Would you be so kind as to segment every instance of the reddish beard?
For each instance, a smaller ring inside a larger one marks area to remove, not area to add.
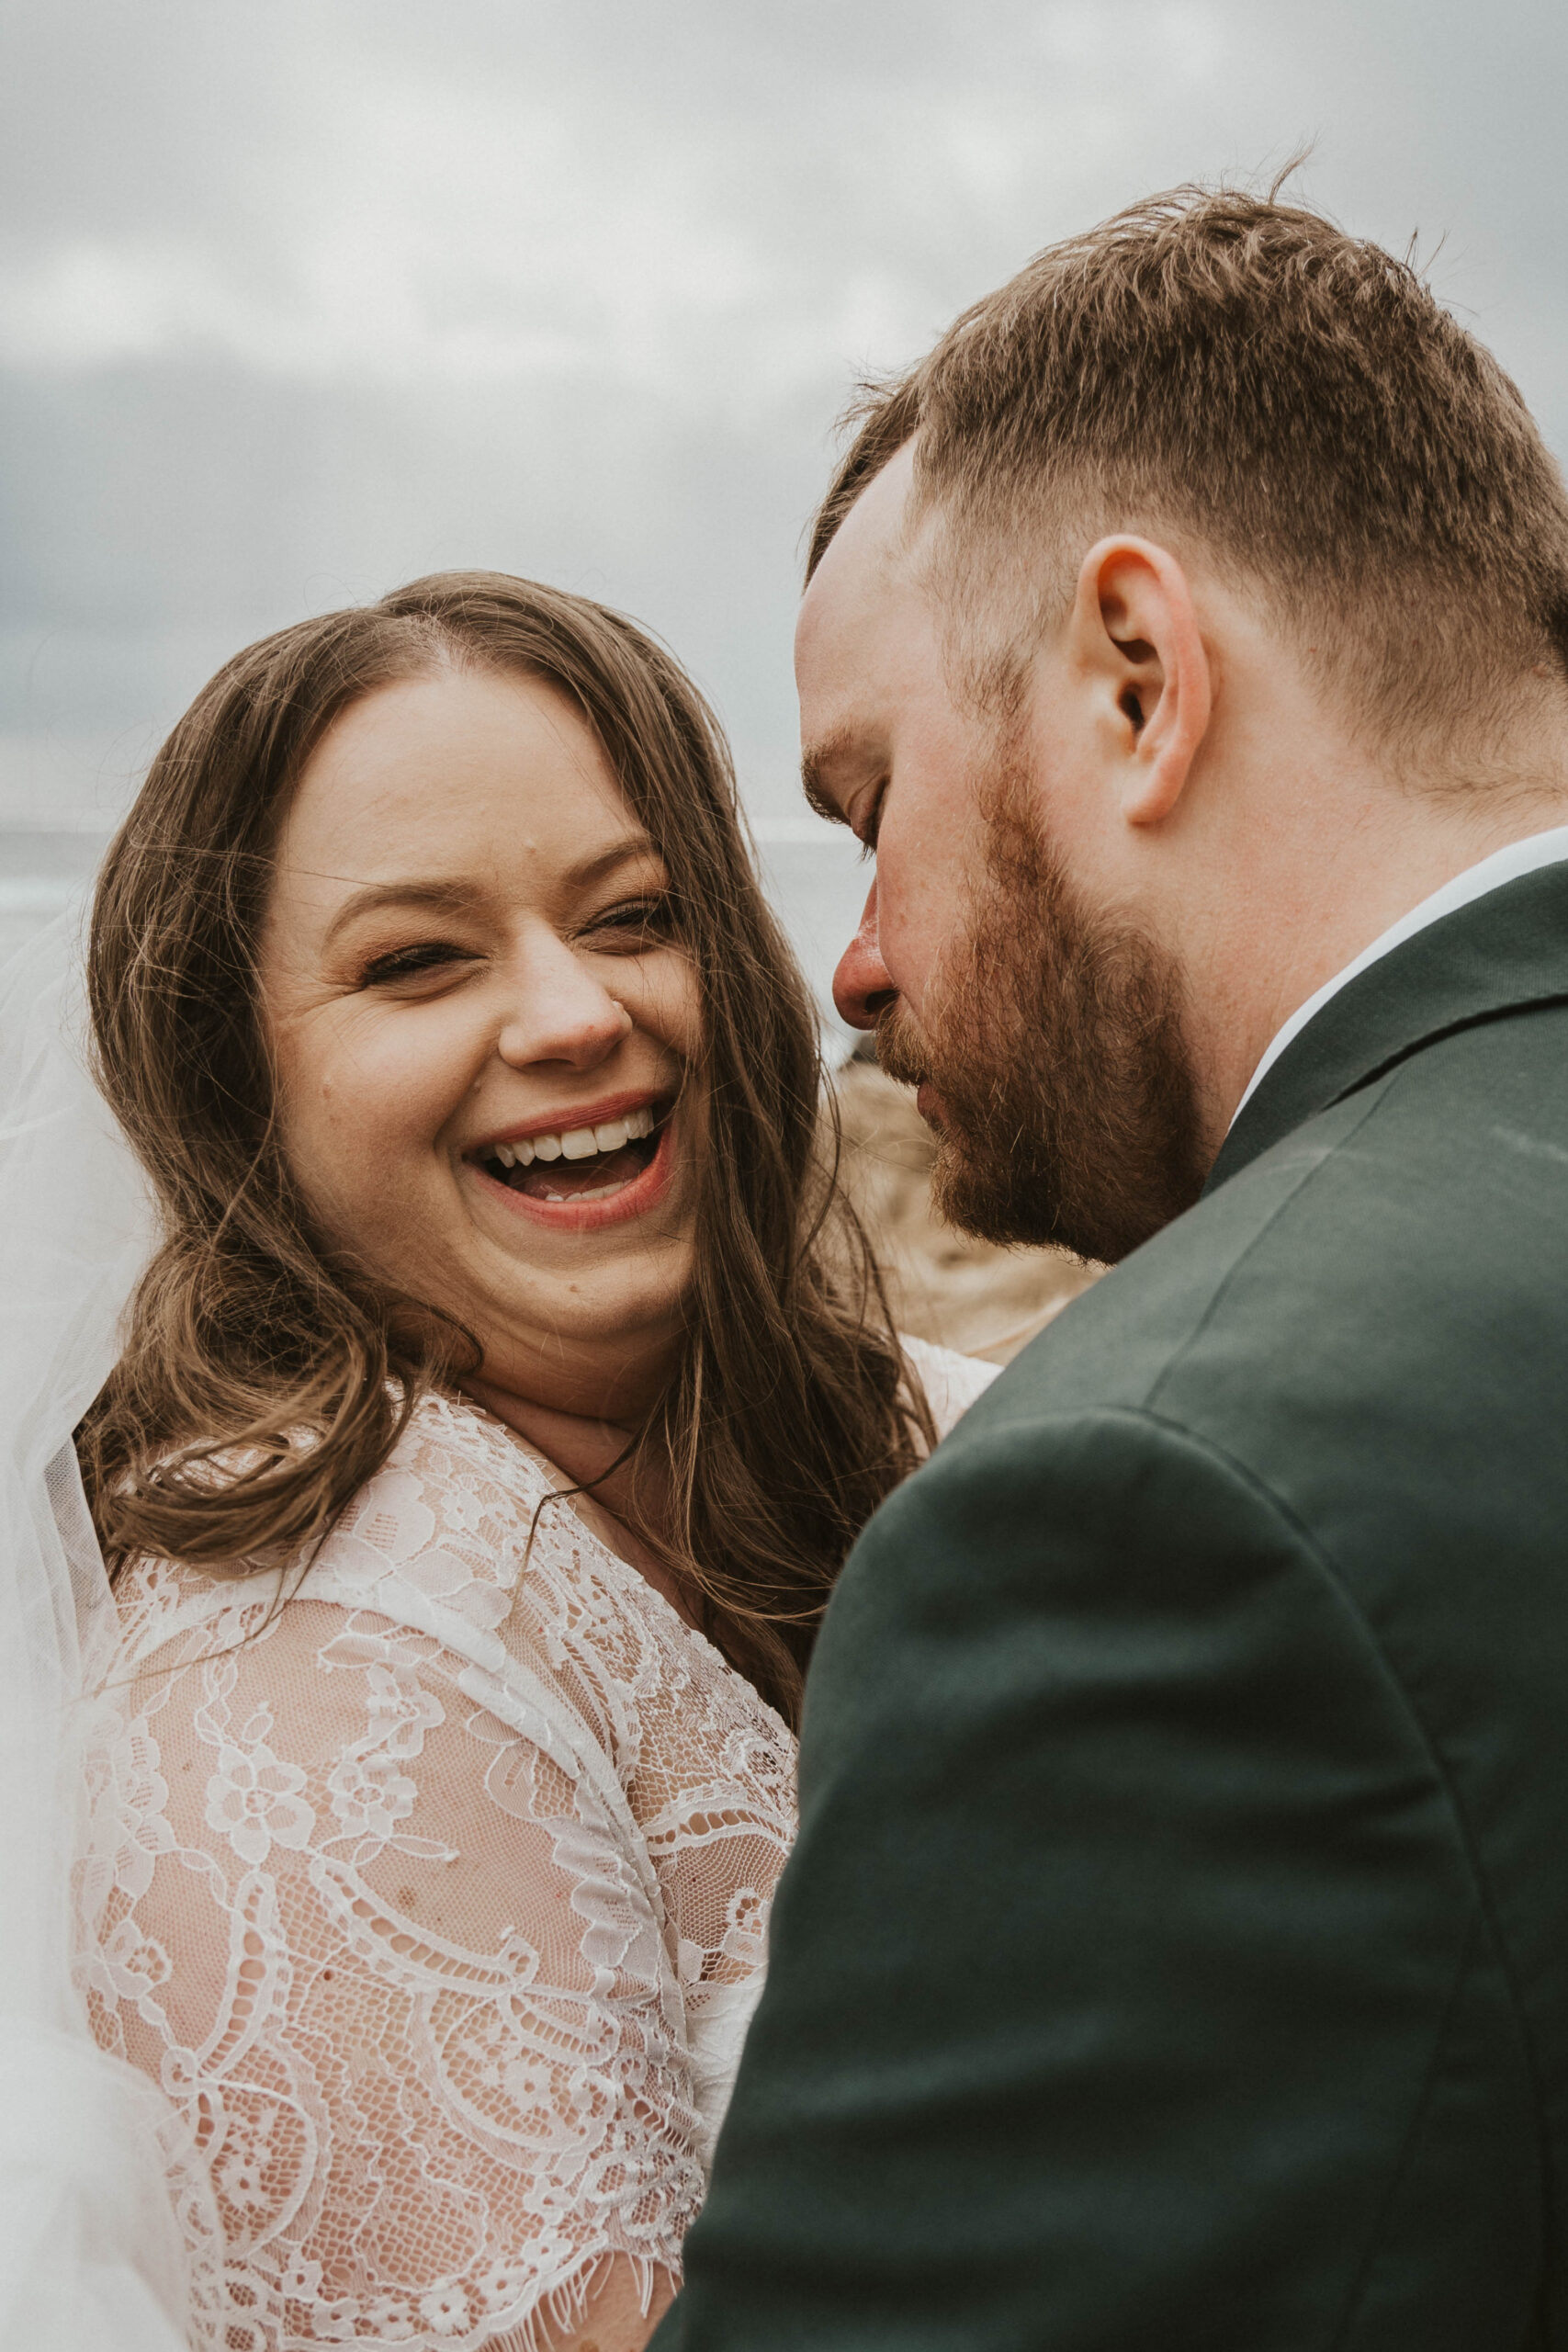
[[[1092,913],[1073,890],[1033,821],[1025,780],[1011,764],[1001,763],[984,803],[987,863],[964,934],[940,974],[924,1033],[897,1001],[877,1023],[877,1060],[895,1080],[926,1086],[937,1146],[932,1191],[938,1211],[953,1224],[999,1244],[1055,1244],[1108,1263],[1119,1261],[1194,1202],[1205,1172],[1196,1087],[1182,1033],[1180,976],[1170,956],[1135,928]]]

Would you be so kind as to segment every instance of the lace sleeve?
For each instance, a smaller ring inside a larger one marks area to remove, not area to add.
[[[85,1867],[86,1990],[97,2038],[162,2081],[205,2152],[224,2226],[228,2345],[265,2352],[302,2345],[389,2343],[463,2352],[492,2342],[527,2347],[569,2321],[619,2258],[632,2266],[645,2308],[703,2195],[685,2032],[636,1833],[556,1739],[526,1736],[483,1703],[483,1677],[440,1637],[370,1611],[299,1597],[271,1616],[252,1598],[169,1643],[111,1698],[95,1767],[93,1838]]]

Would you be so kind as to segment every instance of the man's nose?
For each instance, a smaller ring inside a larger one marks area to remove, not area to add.
[[[878,941],[877,887],[874,880],[855,935],[837,965],[833,984],[833,999],[840,1016],[848,1025],[863,1030],[875,1028],[879,1015],[897,1000],[897,991],[882,960]]]

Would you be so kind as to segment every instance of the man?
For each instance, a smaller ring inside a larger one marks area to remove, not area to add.
[[[775,1907],[772,1970],[663,2347],[1211,2352],[1486,2352],[1568,2343],[1568,499],[1515,388],[1404,266],[1303,210],[1191,193],[1152,203],[1043,256],[964,318],[903,384],[875,398],[819,522],[797,646],[809,795],[877,850],[877,880],[837,991],[932,1123],[949,1215],[993,1238],[1060,1242],[1120,1262],[1021,1357],[868,1531],[845,1568],[813,1667],[801,1756],[802,1833]]]

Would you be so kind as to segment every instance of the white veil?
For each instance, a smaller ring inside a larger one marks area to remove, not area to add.
[[[79,910],[60,916],[0,972],[0,2352],[172,2352],[201,2339],[166,2177],[174,2111],[149,2080],[97,2051],[70,1981],[71,1871],[84,1805],[84,1694],[115,1611],[78,1476],[70,1433],[113,1363],[118,1318],[150,1246],[150,1209],[136,1164],[85,1069]]]

